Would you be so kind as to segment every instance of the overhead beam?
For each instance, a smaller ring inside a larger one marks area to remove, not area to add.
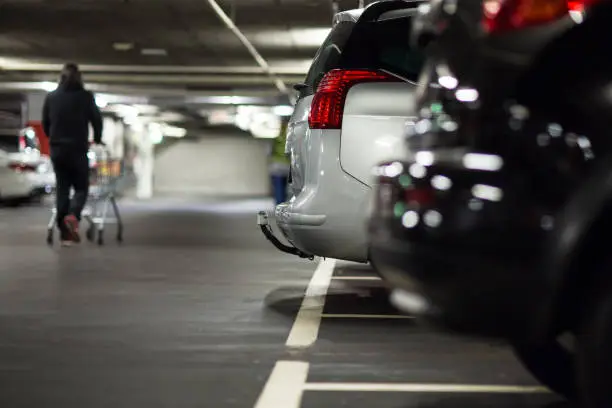
[[[80,70],[85,73],[137,73],[162,74],[268,74],[261,67],[257,66],[234,65],[228,66],[185,66],[163,65],[91,65],[85,64],[80,66]],[[7,62],[0,57],[0,75],[3,71],[8,72],[49,72],[58,73],[62,68],[62,64],[44,63],[18,62],[13,61]],[[276,75],[306,75],[309,65],[306,63],[299,66],[271,66],[269,71]]]
[[[274,88],[260,89],[244,88],[236,87],[232,89],[224,90],[187,90],[183,87],[177,86],[171,87],[147,86],[111,85],[87,81],[87,88],[95,92],[113,94],[129,95],[146,99],[148,97],[173,97],[196,98],[210,96],[233,96],[266,97],[277,96],[281,93]],[[0,82],[0,91],[12,91],[16,92],[29,91],[41,91],[41,86],[40,81],[20,81],[18,82]],[[135,101],[131,103],[147,103]]]
[[[113,84],[124,84],[175,85],[193,86],[202,85],[227,86],[241,86],[270,85],[270,81],[268,77],[263,75],[161,75],[139,74],[104,74],[91,73],[83,75],[86,82],[95,82]],[[57,75],[48,73],[40,74],[23,74],[13,73],[10,78],[11,81],[57,81]],[[278,76],[283,81],[298,82],[303,79],[301,76],[286,76]]]

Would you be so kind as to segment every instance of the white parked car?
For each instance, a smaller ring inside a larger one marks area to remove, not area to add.
[[[51,161],[49,157],[45,155],[41,155],[39,151],[35,150],[27,150],[23,152],[9,154],[11,161],[10,167],[20,172],[30,184],[30,196],[34,197],[51,193],[54,189],[56,184],[55,175]]]
[[[24,202],[32,196],[33,190],[33,184],[29,174],[36,171],[35,167],[21,163],[15,161],[13,155],[0,149],[0,201],[11,204],[17,204]]]
[[[365,227],[372,183],[372,168],[380,162],[402,157],[406,151],[404,139],[406,128],[414,116],[416,83],[424,61],[423,55],[411,48],[409,39],[410,25],[419,2],[398,0],[374,3],[364,9],[341,12],[334,17],[332,30],[315,57],[304,84],[296,85],[299,96],[288,129],[286,152],[291,158],[290,189],[292,196],[288,202],[278,205],[275,210],[276,223],[292,247],[281,244],[268,225],[267,214],[260,213],[259,222],[265,234],[279,249],[304,257],[320,256],[359,262],[369,262]]]

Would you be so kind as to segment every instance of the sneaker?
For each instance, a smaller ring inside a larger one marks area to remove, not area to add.
[[[61,242],[61,246],[64,247],[71,247],[73,245],[73,241],[67,240],[62,240]]]
[[[78,243],[81,241],[79,233],[79,222],[74,215],[69,215],[64,218],[64,224],[72,242]]]

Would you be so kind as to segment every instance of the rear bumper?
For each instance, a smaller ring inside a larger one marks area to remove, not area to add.
[[[425,301],[425,307],[417,311],[407,310],[426,322],[443,329],[476,336],[518,339],[529,338],[530,317],[536,306],[544,285],[543,281],[538,280],[537,261],[522,258],[520,254],[509,253],[505,256],[484,256],[476,251],[467,251],[415,245],[386,238],[374,238],[371,244],[370,255],[380,274],[392,285]]]
[[[298,199],[276,206],[275,211],[276,222],[286,239],[297,248],[304,252],[318,256],[361,262],[367,262],[368,254],[366,242],[366,207],[369,196],[369,188],[356,186],[350,200],[337,195],[332,196],[310,195],[307,200],[302,201]],[[326,213],[315,213],[316,208],[326,208]]]
[[[30,196],[35,187],[28,178],[24,175],[15,173],[3,178],[0,182],[0,198],[4,199],[21,198],[25,198]]]

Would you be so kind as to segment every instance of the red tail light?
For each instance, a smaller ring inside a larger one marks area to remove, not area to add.
[[[484,16],[484,28],[488,33],[508,31],[551,22],[559,19],[567,15],[571,11],[582,11],[587,7],[594,4],[600,0],[483,0]]]
[[[360,83],[373,82],[399,82],[400,80],[384,72],[368,70],[343,70],[337,69],[331,71],[326,74],[320,83],[313,99],[309,116],[309,127],[312,129],[340,129],[342,122],[344,103],[349,90],[353,86]]]
[[[18,172],[27,172],[32,171],[32,172],[36,171],[36,167],[32,165],[21,163],[11,163],[10,165],[9,163],[9,168]]]

